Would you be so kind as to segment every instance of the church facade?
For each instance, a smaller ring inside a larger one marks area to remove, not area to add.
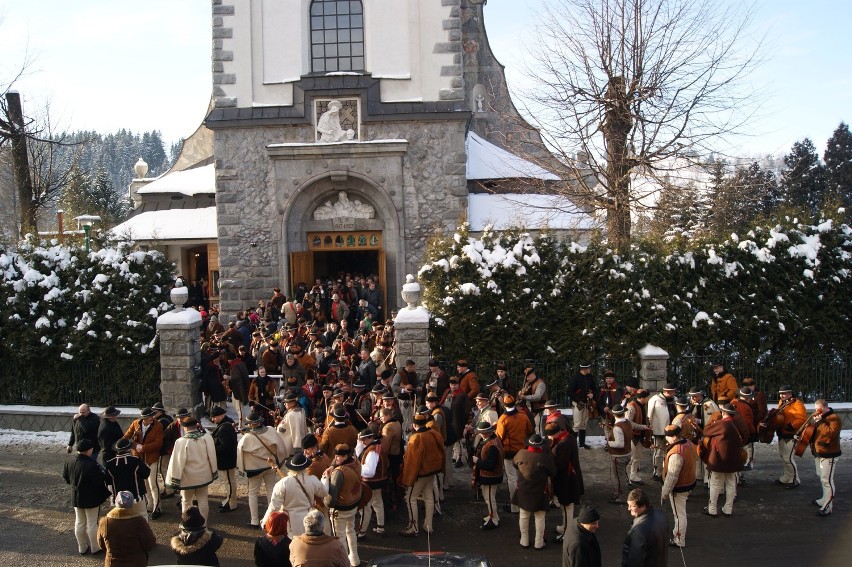
[[[540,137],[519,117],[508,94],[503,69],[491,53],[484,27],[483,0],[213,0],[213,98],[204,126],[213,133],[212,160],[215,171],[215,258],[208,261],[222,312],[233,313],[268,298],[273,287],[291,291],[297,283],[335,277],[338,272],[377,273],[389,309],[402,304],[398,294],[407,273],[416,273],[422,264],[429,237],[437,231],[452,231],[464,217],[473,216],[471,194],[480,192],[478,218],[487,218],[489,193],[512,192],[513,180],[557,183],[558,177],[521,157],[540,144]]]

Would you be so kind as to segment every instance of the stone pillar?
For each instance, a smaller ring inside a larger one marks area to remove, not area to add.
[[[419,285],[410,273],[406,278],[406,284],[403,285],[402,296],[408,306],[399,310],[397,316],[394,320],[395,338],[394,344],[396,364],[400,368],[408,358],[413,360],[419,376],[424,377],[428,371],[428,362],[430,357],[429,338],[429,328],[430,312],[424,307],[419,305],[421,293]]]
[[[199,313],[194,309],[185,309],[181,306],[187,299],[181,295],[185,289],[180,282],[172,292],[172,302],[179,307],[159,316],[157,320],[157,330],[159,334],[161,367],[161,380],[160,387],[163,403],[168,412],[172,414],[179,408],[187,408],[191,410],[201,403],[200,389],[193,383],[200,384],[195,378],[195,367],[200,364],[200,335],[202,319]]]
[[[647,345],[637,351],[641,362],[640,371],[640,387],[647,389],[650,393],[659,392],[666,383],[668,378],[667,369],[668,353],[662,349],[647,343]]]

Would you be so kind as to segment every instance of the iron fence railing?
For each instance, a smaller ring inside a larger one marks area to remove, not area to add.
[[[50,365],[25,365],[12,362],[0,366],[0,404],[51,405],[78,405],[83,403],[100,406],[115,405],[142,407],[160,399],[160,365],[158,359],[147,358],[100,363],[62,362]]]
[[[668,376],[670,381],[678,386],[679,392],[685,394],[693,385],[709,389],[711,365],[718,361],[724,362],[740,384],[745,376],[754,378],[758,389],[767,393],[770,400],[777,400],[779,387],[789,384],[803,401],[812,402],[820,397],[834,402],[852,402],[852,355],[804,357],[803,358],[765,357],[758,360],[734,357],[699,356],[695,357],[675,357],[668,360]],[[535,367],[538,375],[546,381],[550,398],[567,405],[570,399],[567,390],[568,380],[577,372],[580,361],[545,361],[509,359],[497,361],[482,361],[470,360],[471,366],[480,378],[480,384],[487,378],[495,376],[497,364],[505,364],[510,386],[516,389],[523,384],[523,370],[528,367]],[[610,369],[615,372],[619,384],[624,385],[627,378],[639,378],[640,362],[638,358],[602,358],[593,361],[593,372],[599,385],[605,370]],[[451,376],[456,374],[455,361],[441,361],[440,366]]]

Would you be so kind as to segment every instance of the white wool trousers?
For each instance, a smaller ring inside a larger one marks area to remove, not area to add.
[[[158,467],[154,464],[150,465],[150,471],[148,476],[145,481],[147,489],[147,497],[152,507],[151,511],[157,510],[160,506],[160,484],[158,478]]]
[[[274,486],[277,480],[277,476],[274,470],[272,469],[258,475],[248,478],[248,498],[251,520],[252,525],[259,525],[259,495],[261,486],[265,486],[267,501],[271,499]]]
[[[204,486],[191,489],[181,490],[182,504],[182,511],[185,512],[193,506],[193,502],[194,500],[198,502],[199,511],[206,521],[208,525],[210,524],[209,511],[208,486]]]
[[[714,471],[711,476],[710,481],[710,490],[708,508],[709,514],[717,514],[718,510],[717,505],[719,497],[724,491],[725,494],[725,503],[722,508],[722,512],[726,514],[731,514],[733,510],[733,506],[737,491],[737,483],[738,473],[723,473]]]
[[[487,515],[483,518],[483,522],[488,522],[489,518],[495,525],[499,525],[500,518],[497,506],[496,496],[498,491],[499,485],[489,485],[481,484],[480,488],[483,499],[487,507]]]
[[[686,546],[687,514],[686,506],[689,495],[689,492],[680,492],[676,493],[672,492],[669,496],[673,513],[674,523],[672,534],[675,542],[678,546],[682,547]]]
[[[342,511],[331,509],[331,520],[334,536],[340,541],[347,553],[351,566],[358,566],[360,563],[357,546],[357,541],[356,518],[357,509]]]
[[[372,518],[373,512],[375,512],[377,525],[379,527],[384,528],[385,522],[385,515],[382,491],[382,488],[374,488],[372,491],[372,497],[369,503],[362,511],[362,516],[360,524],[359,531],[363,533],[367,533]]]
[[[634,442],[630,441],[632,444],[630,458],[627,468],[627,472],[628,480],[634,482],[641,481],[639,474],[640,465],[643,451],[645,449],[641,442]]]
[[[226,475],[224,475],[227,486],[227,491],[226,496],[221,505],[228,505],[232,510],[237,508],[237,487],[236,468],[225,470]]]
[[[575,433],[586,429],[589,416],[588,406],[585,403],[581,409],[576,402],[572,402],[573,417],[573,430]]]
[[[434,475],[427,475],[416,480],[413,486],[407,488],[406,501],[409,517],[409,525],[414,527],[416,531],[418,528],[418,508],[417,499],[422,496],[424,502],[425,514],[423,525],[423,529],[428,532],[432,531],[432,524],[434,512],[434,504],[433,479]]]
[[[816,472],[821,481],[822,491],[822,497],[815,502],[820,505],[821,509],[830,513],[833,509],[833,502],[835,493],[834,476],[837,458],[829,458],[815,457]]]
[[[512,459],[504,459],[504,475],[508,485],[509,497],[510,503],[516,491],[518,479],[518,471]],[[516,505],[510,504],[512,513],[518,513],[519,508]]]
[[[793,452],[796,445],[796,441],[792,439],[783,439],[779,438],[778,443],[779,455],[782,461],[783,467],[783,473],[779,479],[782,483],[789,484],[795,482],[800,482],[797,466],[793,458]]]
[[[529,535],[529,524],[530,516],[534,516],[535,532],[534,548],[539,549],[544,548],[544,544],[546,511],[541,511],[531,512],[521,508],[519,515],[520,541],[520,545],[527,546],[530,544]]]
[[[81,508],[75,507],[75,527],[74,531],[78,546],[78,552],[83,553],[88,549],[93,553],[100,550],[97,540],[98,521],[99,507],[87,508]]]

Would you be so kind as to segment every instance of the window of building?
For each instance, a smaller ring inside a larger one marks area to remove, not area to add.
[[[364,42],[363,9],[361,0],[314,0],[310,6],[311,48],[312,71],[316,73],[324,73],[342,71],[363,71],[365,67],[364,62]]]

